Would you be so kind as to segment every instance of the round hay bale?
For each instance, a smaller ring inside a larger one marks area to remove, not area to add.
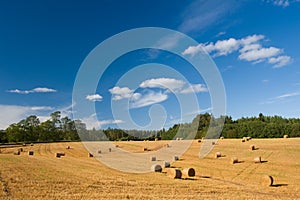
[[[182,175],[182,173],[180,169],[172,168],[170,168],[167,173],[169,177],[170,177],[174,179],[181,179]]]
[[[98,150],[98,154],[101,154],[103,152],[100,150]]]
[[[219,138],[222,140],[225,138],[222,136]]]
[[[61,154],[57,152],[56,154],[55,152],[55,157],[58,158],[62,157],[61,156]]]
[[[26,146],[26,143],[23,143],[22,146]]]
[[[213,145],[217,144],[213,141],[212,144]]]
[[[17,150],[13,152],[13,155],[20,155],[20,151]]]
[[[288,138],[289,136],[288,135],[284,135],[284,138]]]
[[[31,142],[30,146],[34,146],[33,142],[32,144]]]
[[[179,158],[176,154],[174,157],[174,161],[178,161],[179,159]]]
[[[176,140],[179,140],[179,138],[176,138]]]
[[[261,162],[261,157],[259,156],[260,157],[255,157],[254,160],[255,163],[261,163],[262,161]]]
[[[238,163],[238,158],[236,157],[232,157],[230,163],[233,164]]]
[[[147,147],[143,147],[143,151],[148,151],[148,148]]]
[[[23,152],[23,148],[19,148],[18,150],[19,152]]]
[[[194,177],[195,175],[196,174],[194,169],[192,168],[185,168],[182,170],[182,174],[185,175],[183,176],[188,178],[189,177]]]
[[[216,152],[215,154],[215,158],[217,158],[221,157],[221,153],[220,152]]]
[[[254,145],[250,145],[250,150],[253,150],[251,151],[255,150],[255,146]]]
[[[201,139],[198,139],[198,143],[201,143]]]
[[[155,141],[158,141],[158,138],[155,138]]]
[[[70,146],[67,146],[66,149],[70,149]]]
[[[109,149],[108,149],[110,153],[112,150],[110,147]]]
[[[162,172],[162,167],[160,165],[156,164],[155,164],[151,166],[151,171],[156,172]]]
[[[94,157],[92,153],[88,153],[88,157]]]
[[[170,163],[170,162],[165,161],[164,163],[164,167],[167,168],[169,168],[171,166]]]
[[[247,140],[243,139],[242,138],[242,142],[245,142]]]
[[[251,137],[246,137],[247,142],[248,141],[252,139]]]
[[[28,150],[28,155],[34,155],[34,151],[30,150],[29,152]]]
[[[155,156],[151,156],[150,159],[150,161],[156,161],[156,157]]]
[[[274,181],[273,177],[269,175],[265,175],[261,177],[261,184],[264,186],[272,186]]]

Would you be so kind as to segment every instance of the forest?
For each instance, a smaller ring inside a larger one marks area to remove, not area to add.
[[[221,136],[225,138],[240,138],[248,136],[254,138],[279,138],[287,135],[290,137],[300,137],[300,118],[284,118],[280,116],[265,116],[261,113],[256,117],[245,117],[235,120],[228,116],[215,117],[208,113],[197,115],[191,123],[175,124],[167,130],[124,130],[115,128],[111,128],[96,130],[97,129],[87,130],[86,125],[78,119],[73,120],[68,117],[61,117],[61,111],[51,113],[49,120],[41,122],[37,116],[33,115],[26,118],[17,123],[11,124],[6,130],[0,130],[0,143],[17,143],[40,142],[76,141],[87,141],[110,140],[110,141],[121,140],[170,140],[178,138],[188,139],[211,138],[217,138]]]

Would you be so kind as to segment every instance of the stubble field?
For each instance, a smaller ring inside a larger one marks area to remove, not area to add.
[[[205,158],[199,159],[198,155],[202,143],[195,140],[186,153],[182,155],[178,161],[173,162],[170,166],[182,169],[189,166],[196,170],[196,177],[189,179],[171,179],[164,168],[163,173],[148,173],[142,174],[126,173],[111,169],[92,157],[88,157],[88,152],[80,142],[64,143],[47,143],[24,146],[20,155],[13,155],[14,151],[21,147],[1,148],[0,159],[0,199],[132,199],[262,199],[300,199],[300,138],[280,139],[253,139],[244,143],[239,139],[230,139],[218,140],[213,149]],[[166,145],[169,141],[130,141],[126,142],[114,142],[121,148],[129,151],[143,153],[141,149],[145,146],[152,152]],[[262,175],[270,175],[275,179],[272,187],[260,184]],[[230,159],[235,156],[241,162],[231,165]],[[254,163],[253,158],[259,156],[266,162]],[[56,159],[55,153],[65,151],[65,156]],[[223,156],[215,159],[215,152],[221,152]],[[251,144],[256,146],[256,150],[252,151],[248,149]],[[33,156],[28,155],[29,150],[35,151]],[[65,148],[70,145],[70,149]]]

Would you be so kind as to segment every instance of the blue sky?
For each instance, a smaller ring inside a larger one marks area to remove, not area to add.
[[[72,116],[76,110],[72,109],[72,96],[74,83],[80,66],[92,50],[102,42],[118,33],[135,28],[148,27],[160,27],[180,31],[200,43],[186,49],[181,55],[194,56],[204,49],[212,58],[221,74],[226,93],[226,113],[234,118],[256,116],[261,112],[266,115],[280,115],[286,117],[299,117],[300,109],[300,70],[299,66],[300,22],[300,1],[294,0],[220,1],[131,1],[125,1],[0,1],[0,96],[0,129],[4,129],[10,124],[16,122],[32,114],[38,115],[43,122],[52,111],[61,110],[63,115]],[[115,112],[127,105],[127,109],[137,127],[152,129],[151,122],[156,121],[158,127],[169,127],[175,123],[191,121],[197,113],[210,112],[214,109],[211,103],[209,86],[184,59],[167,52],[151,49],[142,49],[121,56],[110,65],[102,76],[94,93],[87,94],[82,98],[96,107],[96,114],[84,116],[89,128],[125,127],[132,128],[129,123]],[[195,94],[199,108],[182,113],[178,98],[182,94],[187,100]]]

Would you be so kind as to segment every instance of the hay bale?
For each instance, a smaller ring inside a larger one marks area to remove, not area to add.
[[[170,177],[174,179],[181,179],[182,175],[182,173],[180,169],[172,168],[170,168],[167,173],[169,177]]]
[[[13,155],[20,155],[20,151],[17,150],[13,152]]]
[[[29,152],[28,150],[28,155],[34,155],[34,151],[30,150]]]
[[[173,161],[178,161],[179,159],[179,158],[176,154],[173,159],[175,160]]]
[[[222,136],[219,138],[222,140],[225,138]]]
[[[201,139],[198,139],[198,143],[201,143]]]
[[[160,165],[156,164],[155,164],[151,166],[151,171],[156,172],[162,172],[162,167]]]
[[[176,138],[176,140],[179,140],[179,138]]]
[[[220,152],[216,152],[215,154],[215,158],[217,158],[221,157],[221,153]]]
[[[33,142],[32,144],[31,142],[30,146],[34,146]]]
[[[108,149],[110,153],[112,150],[110,147],[109,149]]]
[[[23,152],[23,148],[19,148],[18,150],[19,152]]]
[[[62,155],[58,152],[59,153],[55,153],[55,157],[58,158],[62,157],[60,156]]]
[[[254,160],[255,163],[261,163],[262,161],[260,155],[259,157],[255,157]]]
[[[238,158],[236,157],[232,157],[230,163],[233,164],[238,163]]]
[[[196,174],[194,169],[192,168],[184,168],[182,171],[182,175],[187,178],[192,177],[196,176],[194,175]]]
[[[94,157],[92,153],[89,152],[88,155],[88,157]]]
[[[272,186],[274,181],[273,177],[269,175],[265,175],[261,177],[261,184],[264,186]]]
[[[250,145],[250,150],[253,150],[251,151],[255,150],[255,146],[254,145]]]
[[[100,150],[98,150],[98,154],[101,154],[103,152]]]
[[[155,156],[151,156],[150,159],[150,161],[156,161],[156,157]]]
[[[212,144],[213,145],[217,144],[213,141]]]
[[[283,138],[288,138],[289,136],[288,135],[284,135]]]
[[[120,147],[118,146],[120,145],[115,145],[116,148]]]
[[[148,151],[148,148],[147,147],[143,147],[143,151]]]
[[[158,141],[158,138],[155,138],[155,141]]]
[[[26,143],[23,143],[22,146],[26,146]]]
[[[70,149],[70,146],[67,146],[66,149]]]
[[[164,167],[167,168],[169,168],[171,166],[170,163],[170,162],[165,161],[164,163]]]
[[[252,139],[251,137],[246,137],[247,142],[248,141]]]
[[[242,142],[245,142],[247,140],[243,139],[242,138]]]

